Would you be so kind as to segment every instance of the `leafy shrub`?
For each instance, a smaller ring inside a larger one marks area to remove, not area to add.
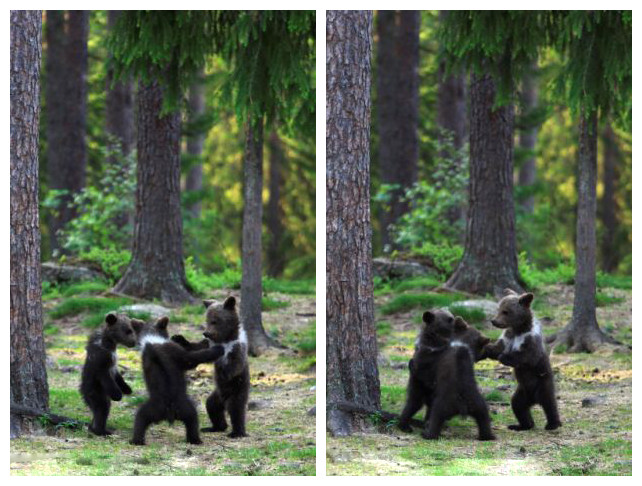
[[[127,249],[105,248],[95,247],[78,255],[78,261],[93,264],[99,267],[106,276],[112,285],[119,281],[126,269],[131,259],[131,252]]]

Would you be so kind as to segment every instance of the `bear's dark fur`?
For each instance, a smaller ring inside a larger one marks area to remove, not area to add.
[[[131,394],[132,390],[118,371],[116,349],[118,344],[130,347],[136,346],[136,335],[144,324],[141,320],[132,319],[122,314],[110,313],[106,315],[104,327],[92,334],[89,338],[86,350],[87,356],[83,367],[80,388],[81,395],[93,414],[92,422],[89,426],[89,431],[100,436],[111,435],[112,431],[105,428],[112,401],[121,401],[123,394]]]
[[[510,289],[506,289],[506,295],[500,302],[497,316],[491,321],[494,326],[505,330],[498,341],[485,347],[484,352],[486,356],[499,360],[502,364],[513,367],[518,386],[511,400],[512,409],[519,423],[508,427],[512,430],[529,430],[535,426],[529,409],[537,403],[542,406],[547,419],[546,430],[554,430],[561,426],[557,407],[553,373],[539,327],[533,324],[533,318],[530,306],[534,296],[530,293],[519,295]]]
[[[408,423],[410,418],[425,404],[428,408],[424,430],[421,435],[427,439],[438,439],[444,423],[455,415],[470,415],[476,420],[479,431],[479,440],[495,440],[491,429],[488,408],[478,389],[474,376],[474,361],[482,355],[482,350],[489,340],[476,330],[467,325],[461,317],[454,318],[449,312],[437,311],[424,313],[425,326],[418,340],[415,353],[410,363],[410,374],[406,405],[400,419],[399,425],[402,430],[411,430]]]
[[[227,435],[232,438],[248,436],[245,428],[247,403],[249,398],[250,384],[250,378],[247,354],[248,347],[246,334],[240,322],[236,308],[236,301],[234,297],[228,297],[222,305],[216,305],[210,300],[203,301],[206,311],[207,330],[204,334],[208,339],[195,343],[191,343],[182,336],[176,335],[171,338],[187,349],[205,349],[209,346],[220,345],[224,347],[225,351],[223,355],[214,362],[216,388],[206,401],[206,408],[213,426],[201,429],[205,432],[217,432],[227,430],[225,411],[229,414],[233,430]]]
[[[135,418],[132,444],[144,445],[146,430],[150,425],[167,419],[171,424],[175,420],[180,420],[185,424],[187,441],[192,444],[202,444],[199,434],[197,409],[187,394],[185,371],[194,368],[200,363],[213,362],[225,352],[222,346],[215,346],[201,350],[189,351],[168,339],[167,326],[168,319],[164,316],[153,326],[146,326],[140,334],[139,343],[142,355],[143,369],[149,399],[139,407]]]

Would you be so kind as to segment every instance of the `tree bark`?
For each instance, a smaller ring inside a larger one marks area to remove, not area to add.
[[[108,69],[106,76],[106,132],[120,142],[121,153],[126,156],[134,149],[135,136],[133,80],[130,78],[113,83],[113,69]],[[108,13],[108,29],[113,30],[121,11],[116,10],[110,10]]]
[[[515,234],[515,220],[513,194],[513,139],[514,111],[512,105],[494,108],[496,90],[493,79],[488,75],[471,75],[470,162],[469,203],[464,254],[455,272],[446,283],[444,287],[476,294],[493,294],[499,296],[504,288],[510,288],[518,292],[523,290],[518,270]]]
[[[269,151],[270,155],[269,164],[269,198],[267,206],[267,216],[266,220],[269,237],[269,241],[267,249],[267,272],[269,276],[275,278],[280,277],[283,273],[285,265],[284,252],[282,246],[284,230],[283,221],[284,217],[281,199],[281,191],[283,184],[283,177],[282,173],[284,160],[284,153],[281,140],[275,130],[270,134],[269,143]]]
[[[518,185],[525,187],[532,188],[536,181],[536,160],[535,151],[538,131],[537,126],[530,126],[520,131],[519,140],[519,145],[523,152],[529,154],[520,167],[518,178]],[[522,87],[521,94],[523,110],[524,114],[529,115],[537,108],[538,102],[538,94],[537,81],[534,72],[527,72],[522,80]],[[521,206],[527,213],[532,214],[534,210],[534,205],[535,199],[533,195],[529,195],[522,202]],[[537,69],[536,63],[532,71]]]
[[[155,81],[148,84],[140,83],[138,90],[138,119],[136,210],[132,254],[132,259],[125,273],[114,289],[115,292],[145,299],[159,299],[170,304],[179,304],[193,300],[189,292],[184,269],[182,238],[182,222],[180,200],[180,115],[178,111],[162,115],[163,93],[159,84]]]
[[[186,176],[185,187],[186,191],[201,191],[203,186],[203,166],[200,158],[202,155],[205,138],[205,134],[201,132],[188,136],[186,149],[188,154],[199,161],[192,164]],[[203,73],[201,72],[198,79],[190,86],[188,104],[190,116],[192,121],[197,120],[202,117],[205,111],[205,91],[203,83]],[[201,214],[202,205],[200,200],[191,205],[189,210],[194,218],[199,218]]]
[[[86,137],[87,61],[88,56],[87,45],[89,26],[89,11],[68,11],[66,22],[64,13],[57,11],[47,11],[47,87],[46,91],[47,105],[47,164],[49,189],[64,190],[68,193],[62,197],[59,211],[51,217],[49,225],[52,251],[63,252],[57,233],[76,215],[72,208],[68,207],[74,195],[84,188],[86,171]]]
[[[388,227],[396,221],[410,209],[408,203],[401,200],[407,188],[411,187],[417,180],[419,149],[418,137],[419,81],[418,67],[419,61],[419,41],[420,11],[378,11],[378,80],[377,93],[379,137],[379,158],[382,183],[398,186],[392,192],[388,210],[382,212],[382,242],[384,249],[394,247]]]
[[[597,113],[594,111],[587,116],[582,112],[579,129],[580,136],[579,148],[577,222],[575,290],[573,312],[570,323],[556,335],[555,344],[566,344],[568,352],[592,352],[602,343],[615,343],[615,340],[603,333],[599,327],[596,315],[596,263],[597,243],[595,230],[596,214],[597,152]]]
[[[327,10],[326,145],[326,232],[326,270],[327,292],[326,302],[327,330],[327,428],[334,436],[343,436],[365,428],[366,422],[363,416],[340,410],[335,404],[346,401],[380,411],[380,389],[377,365],[377,346],[374,317],[370,212],[370,104],[372,11],[337,11]]]
[[[38,196],[38,145],[39,141],[41,36],[42,12],[38,11],[10,11],[10,18],[10,199],[10,224],[11,228],[10,257],[10,403],[42,410],[48,410],[48,389],[45,359],[45,350],[41,296],[39,207]],[[19,435],[24,429],[21,415],[10,413],[12,435]]]
[[[243,169],[243,198],[244,202],[242,236],[242,270],[241,293],[241,307],[240,316],[247,333],[249,342],[249,353],[254,356],[259,356],[269,347],[276,344],[266,333],[262,324],[262,199],[263,179],[263,121],[261,119],[253,125],[249,120],[246,126],[246,142]]]
[[[604,127],[603,136],[603,193],[601,201],[601,209],[600,213],[604,230],[601,244],[602,262],[602,267],[605,272],[611,273],[617,270],[620,258],[617,242],[617,234],[619,230],[618,205],[615,197],[617,192],[618,168],[618,156],[616,135],[608,122]]]

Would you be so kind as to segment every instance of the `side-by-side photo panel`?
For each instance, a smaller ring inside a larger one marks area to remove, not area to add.
[[[326,462],[327,475],[632,475],[632,11],[326,11],[326,327],[327,331]]]

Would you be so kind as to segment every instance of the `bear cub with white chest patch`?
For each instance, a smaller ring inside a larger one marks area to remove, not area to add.
[[[132,394],[130,386],[125,382],[117,367],[117,359],[116,350],[118,343],[130,348],[136,346],[136,335],[142,328],[145,322],[130,318],[124,314],[108,313],[105,319],[105,327],[91,334],[86,349],[87,356],[83,367],[80,388],[81,395],[93,414],[92,421],[89,427],[89,431],[100,436],[112,435],[112,431],[105,428],[111,405],[111,401],[121,401],[123,394]]]
[[[485,347],[484,352],[485,357],[496,359],[505,365],[513,367],[518,386],[511,400],[512,409],[519,423],[515,425],[510,425],[509,429],[518,431],[533,429],[534,423],[530,410],[533,405],[538,404],[543,408],[547,419],[546,430],[554,430],[561,426],[556,400],[553,371],[544,345],[540,328],[534,322],[530,306],[534,297],[532,293],[518,294],[510,289],[505,289],[505,296],[499,303],[498,315],[490,322],[496,327],[505,330],[498,341]]]
[[[224,353],[223,346],[214,346],[199,350],[189,351],[169,339],[167,330],[168,318],[164,316],[153,325],[146,324],[139,336],[139,344],[142,355],[143,371],[149,399],[139,407],[135,417],[133,438],[130,443],[144,446],[146,430],[150,425],[166,420],[171,423],[175,420],[182,421],[185,425],[187,441],[192,444],[202,444],[199,434],[197,409],[187,393],[186,370],[195,368],[198,364],[215,361]]]
[[[246,410],[249,397],[250,385],[250,377],[247,354],[248,350],[247,337],[236,310],[236,301],[234,297],[228,297],[223,304],[215,305],[213,301],[207,300],[203,301],[206,311],[207,330],[204,334],[207,339],[197,343],[191,343],[180,335],[172,336],[172,340],[180,344],[186,349],[205,349],[210,346],[219,345],[224,348],[224,354],[214,362],[216,388],[208,398],[206,402],[206,409],[212,424],[211,427],[203,428],[203,432],[221,432],[226,430],[228,426],[225,415],[227,410],[233,428],[227,437],[234,438],[247,436],[245,427],[246,419]]]

